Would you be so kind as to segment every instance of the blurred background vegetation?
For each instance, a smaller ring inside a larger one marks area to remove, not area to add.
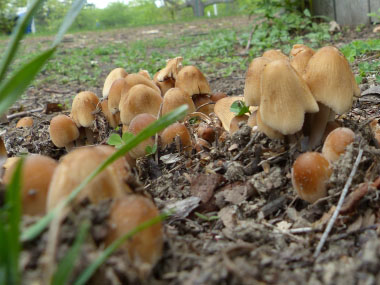
[[[71,29],[72,31],[81,30],[91,30],[148,25],[180,21],[187,21],[191,20],[197,16],[221,17],[242,14],[249,15],[255,13],[259,10],[263,10],[266,17],[270,17],[280,9],[287,12],[291,12],[302,11],[308,7],[309,1],[299,0],[155,0],[130,0],[127,5],[121,2],[113,2],[103,9],[96,8],[93,4],[87,3],[74,23]],[[47,0],[39,11],[35,17],[35,22],[37,33],[52,33],[56,31],[63,17],[71,5],[72,0]],[[15,18],[20,9],[27,6],[27,0],[0,0],[0,33],[4,34],[9,33],[15,22]],[[217,5],[217,16],[215,12],[213,4]]]

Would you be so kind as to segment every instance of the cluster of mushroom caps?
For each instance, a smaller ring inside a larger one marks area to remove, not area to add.
[[[211,95],[209,84],[203,74],[194,66],[181,67],[182,58],[178,57],[167,62],[167,66],[156,74],[153,81],[145,70],[135,74],[128,74],[123,68],[117,68],[110,72],[105,81],[102,101],[93,92],[85,91],[75,96],[69,116],[61,114],[52,118],[49,129],[52,142],[59,148],[67,147],[68,153],[60,159],[59,163],[50,157],[34,154],[26,157],[22,172],[23,183],[22,194],[22,207],[24,215],[43,215],[56,206],[65,198],[93,171],[108,157],[114,153],[114,147],[106,145],[94,145],[93,134],[94,123],[101,110],[108,121],[111,129],[123,124],[123,131],[128,131],[136,135],[159,117],[184,104],[189,106],[188,113],[206,115],[213,111],[212,99],[218,98],[222,95]],[[136,182],[131,170],[139,157],[146,155],[145,149],[147,145],[153,146],[155,142],[154,138],[150,138],[110,165],[82,190],[73,203],[77,205],[86,198],[90,203],[97,204],[106,199],[112,199],[113,203],[110,210],[109,223],[111,227],[105,242],[107,245],[139,224],[156,216],[159,212],[150,197],[135,194]],[[161,256],[163,245],[162,225],[158,224],[138,234],[125,244],[129,257],[136,267],[145,268],[143,272],[149,272]],[[192,149],[193,142],[189,131],[183,122],[177,122],[165,129],[160,135],[162,146],[168,145],[178,138],[180,142],[180,150]],[[3,166],[5,170],[2,179],[5,184],[9,183],[19,158],[9,158]],[[213,134],[199,134],[212,142]],[[197,104],[204,113],[195,112]]]
[[[327,46],[315,51],[305,45],[299,44],[293,46],[289,58],[279,50],[270,50],[252,61],[247,71],[244,94],[244,98],[247,105],[257,106],[257,110],[252,114],[249,121],[270,138],[277,139],[285,137],[293,139],[299,135],[304,136],[308,150],[312,150],[326,138],[321,154],[314,152],[307,152],[298,157],[293,166],[292,177],[293,184],[302,199],[313,202],[327,194],[325,184],[331,174],[330,162],[335,161],[344,150],[346,146],[354,140],[354,133],[346,128],[339,128],[331,132],[335,128],[340,126],[335,120],[335,115],[350,111],[354,98],[360,96],[360,91],[348,62],[342,53],[336,48],[332,46]]]

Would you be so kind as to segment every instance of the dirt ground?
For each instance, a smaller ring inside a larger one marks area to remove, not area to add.
[[[333,166],[333,173],[328,184],[328,196],[312,205],[298,198],[291,184],[291,166],[301,152],[300,144],[288,144],[280,140],[272,140],[259,133],[253,133],[248,126],[242,125],[239,131],[214,142],[211,146],[196,150],[191,153],[177,153],[174,148],[164,150],[160,149],[157,157],[151,156],[139,160],[134,171],[145,191],[151,195],[160,210],[182,202],[182,212],[169,218],[164,224],[165,239],[163,256],[146,279],[140,280],[137,272],[121,252],[113,255],[89,284],[314,284],[380,284],[380,203],[379,199],[380,155],[379,146],[369,128],[369,122],[379,117],[380,91],[373,89],[354,103],[351,111],[337,119],[343,126],[351,128],[356,134],[355,142],[349,146],[345,153]],[[4,139],[9,157],[22,153],[39,153],[58,159],[65,154],[65,150],[55,147],[49,137],[48,129],[51,118],[59,113],[70,113],[60,108],[65,98],[76,94],[81,89],[74,82],[63,86],[43,86],[38,89],[30,86],[26,95],[10,109],[8,115],[15,115],[0,125],[0,134]],[[63,49],[83,45],[99,45],[110,40],[128,41],[133,39],[197,33],[206,33],[210,28],[246,26],[252,22],[246,16],[222,19],[103,32],[69,35],[63,43]],[[86,205],[70,214],[62,227],[58,256],[62,256],[74,239],[81,215],[85,212],[91,217],[93,228],[102,227],[107,216],[109,201],[97,206]],[[40,238],[24,245],[22,262],[25,284],[40,278],[44,274],[39,259],[46,245],[47,237],[45,232]],[[224,92],[230,95],[243,95],[245,74],[235,74],[229,77],[221,78],[206,74],[213,92]],[[349,176],[353,178],[342,210],[318,258],[312,256],[330,219]],[[93,230],[90,237],[98,242],[86,242],[76,273],[85,267],[99,250],[95,245],[101,242],[104,234],[99,238]],[[368,28],[358,33],[350,31],[336,45],[375,36]],[[18,113],[30,110],[35,122],[33,127],[16,129],[15,125],[20,117]],[[111,129],[99,129],[97,143],[105,143]],[[49,38],[26,38],[25,43],[32,48],[35,42],[48,43]],[[93,90],[99,97],[107,70]],[[356,170],[350,176],[355,160],[362,149],[363,154]],[[374,82],[368,81],[360,86],[362,93],[371,88]],[[198,126],[186,123],[194,135]],[[34,219],[26,217],[23,224],[30,224]],[[148,33],[157,29],[159,33]],[[373,60],[380,59],[378,55]]]

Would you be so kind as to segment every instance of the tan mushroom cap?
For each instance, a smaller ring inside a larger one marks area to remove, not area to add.
[[[247,122],[250,116],[246,115],[240,115],[242,116],[237,116],[233,117],[230,123],[229,132],[232,134],[239,130],[239,124],[242,122],[248,123]]]
[[[144,114],[139,114],[132,119],[129,125],[128,131],[133,134],[136,135],[138,134],[148,126],[157,120],[155,116],[151,115],[152,114],[142,113]],[[143,141],[129,152],[130,156],[135,159],[146,155],[146,149],[147,145],[152,147],[154,145],[155,141],[154,137],[151,137]]]
[[[281,50],[277,49],[270,49],[272,50],[267,50],[267,51],[263,53],[262,57],[265,57],[271,60],[288,60],[288,58]]]
[[[127,96],[121,98],[120,105],[119,104],[121,122],[125,125],[129,125],[132,119],[139,114],[143,113],[147,113],[157,117],[162,102],[163,100],[160,94],[155,90],[143,84],[139,84],[132,87],[129,91]]]
[[[150,75],[148,70],[140,70],[138,73],[138,74],[143,76],[149,80],[150,80],[152,79]]]
[[[159,212],[156,206],[148,199],[142,196],[133,194],[115,200],[111,208],[109,219],[110,227],[105,243],[108,245],[135,228],[141,224],[158,216]],[[163,237],[162,224],[158,223],[138,233],[121,245],[121,248],[127,250],[130,259],[136,268],[142,273],[149,273],[152,268],[161,257],[163,248]]]
[[[125,79],[127,84],[126,89],[122,96],[123,97],[128,96],[128,93],[131,88],[136,85],[141,84],[145,85],[151,88],[161,95],[161,91],[159,87],[154,83],[154,81],[148,79],[144,76],[140,74],[129,74]]]
[[[181,68],[183,59],[182,57],[175,57],[177,58],[167,60],[167,62],[166,67],[158,72],[157,71],[157,75],[155,76],[157,81],[161,82],[166,80],[169,79],[176,79],[177,77],[177,75]]]
[[[244,101],[244,97],[242,96],[229,96],[231,97],[226,97],[221,99],[216,102],[214,108],[214,112],[221,122],[224,129],[228,132],[230,132],[230,128],[231,122],[236,115],[230,109],[231,105],[236,101]]]
[[[120,124],[120,113],[118,112],[114,114],[111,113],[109,109],[109,104],[111,94],[108,98],[108,99],[103,100],[100,105],[101,109],[107,120],[110,126],[110,127],[115,128]]]
[[[198,94],[198,95],[191,96],[193,101],[197,112],[200,112],[204,114],[209,116],[214,110],[215,102],[211,99],[209,95],[202,94]]]
[[[158,73],[157,72],[154,76],[154,79],[153,79],[155,83],[159,88],[161,91],[161,95],[164,96],[168,90],[175,87],[175,80],[170,78],[169,78],[161,82],[159,82],[156,78]]]
[[[121,78],[125,78],[128,74],[123,68],[115,68],[110,72],[106,78],[104,85],[102,94],[104,98],[105,97],[108,97],[109,91],[111,87],[113,82],[117,79]]]
[[[54,145],[60,148],[64,147],[68,145],[72,142],[78,139],[80,133],[76,125],[73,120],[69,117],[61,114],[61,115],[54,116],[50,122],[49,131],[50,137]]]
[[[338,160],[341,155],[345,152],[347,146],[353,142],[355,138],[355,133],[351,129],[343,127],[339,127],[334,130],[327,136],[322,149],[322,154],[331,162]]]
[[[293,134],[302,129],[304,118],[306,112],[310,113],[317,112],[319,109],[317,104],[307,85],[296,71],[291,66],[288,60],[276,60],[267,64],[262,73],[261,85],[260,116],[263,122],[271,128],[285,135]]]
[[[66,197],[91,173],[115,151],[113,147],[102,145],[97,146],[90,146],[78,148],[65,155],[61,160],[53,176],[49,189],[47,204],[47,209],[50,210],[57,205],[60,201]],[[87,196],[91,203],[98,203],[104,199],[120,197],[132,192],[130,186],[125,183],[125,178],[130,174],[128,164],[124,158],[120,158],[111,164],[83,188],[74,201],[76,204]]]
[[[3,156],[7,156],[7,151],[3,140],[1,136],[0,139],[0,157]]]
[[[27,157],[24,162],[22,170],[22,187],[21,191],[22,209],[23,214],[28,215],[44,215],[46,211],[46,204],[49,186],[54,172],[58,164],[55,160],[50,157],[34,154]],[[7,168],[4,174],[4,179],[5,185],[9,183],[15,170],[17,163],[12,163],[9,168]]]
[[[245,79],[244,96],[245,101],[247,105],[252,106],[260,106],[261,82],[261,76],[264,69],[267,64],[273,60],[265,57],[258,57],[253,60],[250,64],[247,71]]]
[[[185,93],[186,92],[181,89],[177,88],[173,88],[169,90],[168,90],[165,95],[163,99],[162,111],[162,115],[164,115],[185,104],[188,106],[188,110],[186,114],[190,113],[195,112],[195,106],[193,101],[189,95]]]
[[[313,203],[319,199],[325,197],[327,193],[326,184],[328,180],[332,173],[328,160],[321,154],[316,152],[306,152],[299,156],[294,163],[292,169],[292,182],[293,186],[296,190],[300,198],[310,203]]]
[[[99,98],[92,92],[88,91],[83,91],[76,95],[74,99],[72,104],[72,108],[70,116],[78,127],[90,127],[95,119],[94,112],[98,106],[99,102]]]
[[[175,86],[183,90],[191,96],[198,94],[210,94],[211,90],[208,82],[206,78],[203,74],[197,67],[193,66],[184,66],[180,71],[177,76]]]
[[[182,146],[186,149],[185,150],[191,151],[192,142],[190,133],[189,131],[183,123],[175,123],[164,129],[164,130],[161,134],[161,139],[163,147],[167,146],[173,142],[177,135],[178,136],[179,136]]]
[[[259,108],[255,113],[255,117],[250,118],[249,120],[249,124],[253,124],[256,123],[258,130],[263,133],[267,136],[272,139],[281,139],[283,138],[283,134],[275,130],[264,123],[261,118]]]
[[[16,128],[19,128],[26,127],[26,128],[34,126],[33,125],[34,121],[32,117],[25,117],[21,118],[18,122],[17,121]]]
[[[353,100],[353,96],[360,96],[360,90],[356,83],[354,76],[347,60],[341,52],[336,47],[328,46],[320,49],[311,57],[306,68],[306,72],[304,78],[316,100],[322,103],[333,110],[336,114],[342,114],[350,110]]]
[[[305,74],[306,67],[311,57],[315,54],[314,50],[305,45],[299,44],[295,44],[297,45],[294,45],[290,53],[290,61],[293,68],[301,75]]]
[[[124,78],[120,78],[115,80],[111,86],[108,97],[107,96],[108,107],[109,111],[113,114],[117,113],[119,110],[119,106],[120,100],[122,96],[127,93],[127,83],[125,79]]]

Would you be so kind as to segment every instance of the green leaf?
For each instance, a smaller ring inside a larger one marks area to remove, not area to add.
[[[83,6],[86,2],[85,0],[77,0],[75,1],[74,1],[69,11],[67,12],[62,24],[61,25],[53,43],[52,47],[56,47],[63,38],[65,34],[76,18],[77,16],[80,12]]]
[[[3,55],[2,59],[0,63],[0,83],[4,78],[6,73],[10,65],[13,60],[19,46],[22,38],[25,34],[25,31],[33,16],[40,6],[45,0],[34,0],[30,5],[27,10],[25,15],[21,19],[14,30],[11,38],[6,50]]]
[[[309,18],[311,17],[311,14],[309,10],[307,9],[304,10],[304,15]]]
[[[63,285],[68,284],[69,279],[71,276],[75,263],[79,256],[82,244],[83,244],[87,236],[90,227],[90,223],[88,221],[84,221],[81,225],[79,231],[78,235],[77,235],[73,245],[66,254],[60,262],[58,266],[57,270],[54,274],[52,281],[52,284],[57,285]]]
[[[22,66],[19,70],[12,74],[12,76],[0,85],[0,115],[4,113],[23,93],[26,90],[30,83],[35,77],[45,63],[51,56],[54,52],[56,48],[52,48],[35,57],[27,63]]]
[[[164,213],[160,215],[147,221],[140,224],[132,230],[126,234],[119,238],[106,248],[98,258],[85,269],[85,270],[74,283],[74,285],[81,285],[85,284],[91,277],[95,271],[99,268],[101,264],[103,264],[108,257],[116,250],[127,240],[131,238],[136,234],[160,222],[164,220],[168,217],[168,214]]]
[[[124,142],[120,136],[118,134],[114,133],[112,134],[111,134],[107,141],[107,144],[117,147],[118,147],[124,144]]]
[[[154,146],[147,146],[145,149],[146,154],[149,155],[155,154],[157,150],[157,144],[156,143],[152,145]]]
[[[19,284],[21,280],[19,269],[19,258],[21,249],[20,236],[21,206],[21,193],[22,181],[21,173],[23,161],[22,157],[17,164],[11,180],[6,191],[6,199],[5,206],[0,211],[1,220],[0,231],[1,238],[0,239],[1,244],[0,249],[0,278],[1,284]]]
[[[109,165],[124,155],[130,150],[146,139],[152,136],[156,133],[185,116],[188,109],[188,105],[182,105],[151,124],[137,135],[126,141],[124,146],[123,146],[109,157],[100,165],[87,177],[83,180],[81,184],[74,189],[67,198],[63,200],[53,209],[36,223],[25,230],[20,239],[23,241],[31,240],[40,234],[49,224],[56,214],[71,202],[80,192],[84,187]]]
[[[125,142],[133,138],[134,136],[135,135],[129,132],[125,132],[122,134],[122,138],[123,142]]]
[[[250,113],[248,105],[247,107],[244,102],[240,100],[237,100],[231,104],[230,111],[234,113],[235,113],[236,116],[240,116],[246,114],[246,113]]]

